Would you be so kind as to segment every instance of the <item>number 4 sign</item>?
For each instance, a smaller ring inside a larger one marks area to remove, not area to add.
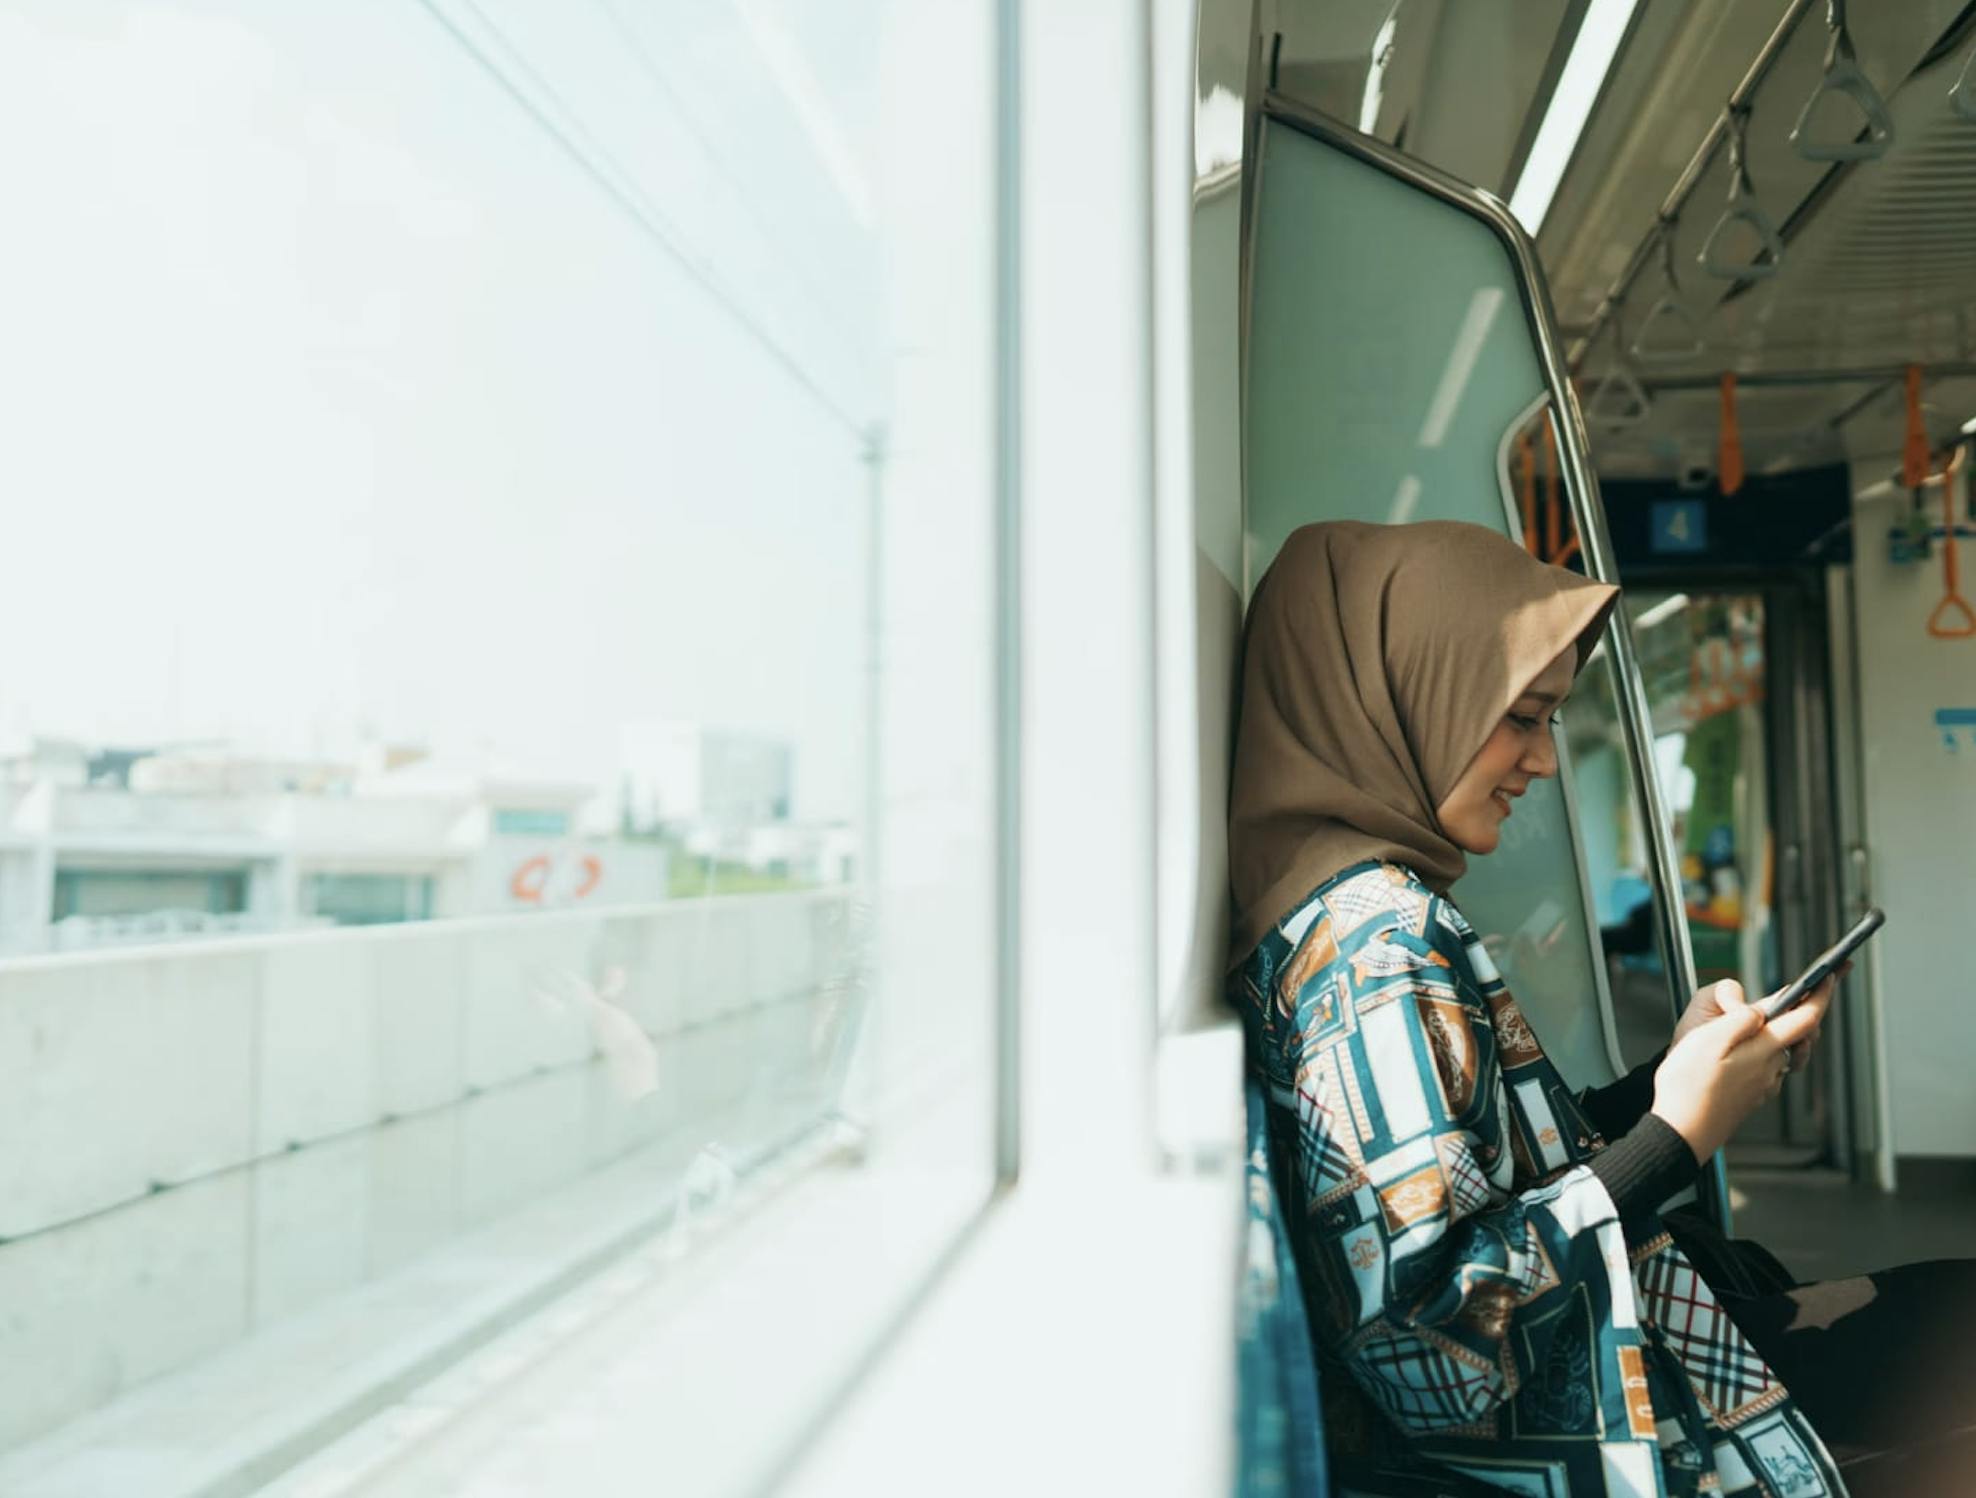
[[[1657,554],[1677,554],[1705,552],[1708,548],[1707,506],[1703,500],[1655,501],[1650,508],[1650,548]]]

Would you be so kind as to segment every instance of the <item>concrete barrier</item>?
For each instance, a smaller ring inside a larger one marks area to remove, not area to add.
[[[721,1145],[739,1151],[760,1142],[734,1135],[758,1111],[762,1129],[787,1130],[792,1108],[828,1109],[858,986],[847,893],[831,890],[334,931],[0,961],[0,1449],[22,1442],[272,1323],[364,1283],[644,1145],[721,1122]]]

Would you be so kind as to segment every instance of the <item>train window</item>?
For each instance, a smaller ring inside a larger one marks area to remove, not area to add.
[[[0,1491],[236,1489],[269,1458],[383,1412],[442,1349],[472,1347],[621,1251],[656,1287],[685,1263],[724,1318],[698,1325],[693,1397],[653,1411],[651,1482],[707,1490],[752,1486],[987,1198],[995,1171],[998,607],[995,6],[484,0],[266,8],[243,0],[30,0],[0,13],[0,174],[14,227],[0,243],[0,467],[12,564],[0,606],[0,1286]],[[133,1469],[129,1453],[169,1447],[197,1468]],[[659,1336],[662,1293],[619,1306]],[[775,1214],[800,1189],[806,1223],[800,1241]]]

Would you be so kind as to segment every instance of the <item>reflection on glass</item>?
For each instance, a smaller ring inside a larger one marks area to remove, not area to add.
[[[913,1254],[833,1266],[840,1290],[873,1292],[867,1333],[987,1189],[992,982],[993,410],[991,7],[687,5],[461,0],[347,7],[31,0],[0,13],[0,129],[37,147],[0,162],[16,228],[0,245],[9,585],[0,594],[0,1417],[0,1492],[72,1477],[93,1450],[143,1446],[128,1400],[250,1372],[262,1335],[281,1331],[287,1394],[333,1426],[335,1398],[361,1399],[333,1347],[358,1339],[383,1380],[645,1232],[697,1244],[724,1230],[768,1162],[858,1161],[861,1206],[836,1224],[845,1243],[884,1214]],[[823,1388],[789,1389],[789,1406],[749,1412],[774,1434]]]

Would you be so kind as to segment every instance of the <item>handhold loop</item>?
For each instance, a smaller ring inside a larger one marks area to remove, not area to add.
[[[1629,349],[1633,356],[1647,362],[1675,362],[1697,357],[1705,351],[1701,325],[1682,302],[1674,262],[1675,220],[1664,217],[1660,221],[1660,244],[1664,286],[1663,293],[1649,308],[1637,328]],[[1675,331],[1667,334],[1649,332],[1665,326],[1672,326]]]
[[[1845,20],[1843,0],[1828,0],[1828,26],[1830,33],[1823,74],[1802,109],[1789,137],[1798,154],[1807,160],[1833,162],[1878,159],[1895,141],[1895,128],[1881,96],[1860,68]],[[1851,139],[1817,140],[1810,137],[1811,118],[1823,95],[1839,92],[1852,100],[1865,118],[1866,132]]]
[[[1646,420],[1651,411],[1651,401],[1627,362],[1626,345],[1621,325],[1622,300],[1612,303],[1613,359],[1585,404],[1584,415],[1589,424],[1612,428],[1635,426]]]
[[[1976,610],[1960,591],[1958,550],[1954,499],[1955,479],[1963,457],[1963,448],[1959,445],[1951,454],[1942,474],[1945,539],[1943,553],[1945,596],[1927,620],[1927,633],[1932,637],[1942,639],[1959,639],[1976,637]]]
[[[1967,121],[1976,122],[1976,49],[1972,49],[1971,53],[1949,94],[1951,104],[1958,116]]]
[[[1976,637],[1976,611],[1966,599],[1957,594],[1950,594],[1944,598],[1931,615],[1927,624],[1927,632],[1932,637],[1942,639],[1958,639]]]
[[[1776,275],[1783,259],[1784,246],[1777,229],[1757,199],[1746,165],[1746,133],[1749,107],[1732,105],[1727,112],[1730,187],[1727,207],[1710,232],[1697,259],[1708,273],[1723,279],[1761,279]],[[1758,237],[1758,251],[1746,262],[1723,259],[1719,252],[1724,236],[1739,222],[1747,225]]]

